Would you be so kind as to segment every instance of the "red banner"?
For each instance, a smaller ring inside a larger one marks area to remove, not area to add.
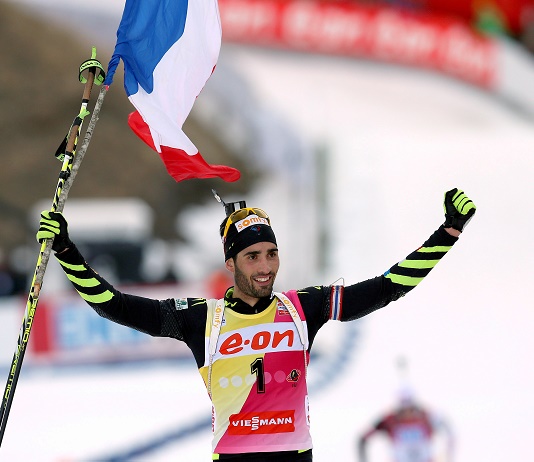
[[[300,0],[218,0],[223,30],[223,39],[227,41],[268,46],[310,52],[361,57],[433,69],[486,88],[494,86],[497,68],[495,43],[490,39],[474,33],[463,21],[433,15],[409,13],[386,7],[366,6],[349,3],[334,3],[326,1]]]

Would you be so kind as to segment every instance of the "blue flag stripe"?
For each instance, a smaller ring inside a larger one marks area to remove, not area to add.
[[[112,83],[114,73],[121,59],[123,60],[125,72],[124,86],[128,96],[136,94],[140,85],[148,93],[152,92],[154,87],[153,76],[154,70],[165,54],[180,38],[184,32],[188,7],[188,0],[127,0],[122,19],[117,32],[117,42],[114,53],[109,63],[107,77],[104,83],[108,85]]]

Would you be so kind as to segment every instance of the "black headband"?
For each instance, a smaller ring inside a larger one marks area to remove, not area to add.
[[[277,246],[275,235],[271,227],[267,224],[260,223],[258,224],[253,224],[239,231],[236,228],[235,224],[230,225],[224,244],[225,261],[233,257],[246,248],[259,242],[270,242]]]

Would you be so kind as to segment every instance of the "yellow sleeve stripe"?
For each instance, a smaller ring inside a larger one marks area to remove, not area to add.
[[[112,299],[113,295],[110,291],[106,290],[106,291],[100,294],[92,295],[88,295],[83,293],[79,291],[78,292],[82,298],[86,301],[90,303],[103,303],[108,301]]]
[[[87,278],[85,279],[76,277],[72,275],[68,274],[67,275],[68,279],[72,282],[82,287],[95,287],[99,285],[100,283],[97,279],[93,278]]]
[[[422,277],[417,278],[408,276],[399,275],[391,273],[390,272],[386,277],[392,280],[392,282],[401,285],[408,286],[412,286],[414,287],[420,283],[424,278]]]
[[[421,247],[421,248],[416,251],[418,252],[424,253],[443,252],[447,252],[453,247],[451,246],[435,246],[431,247]]]
[[[398,264],[398,266],[403,268],[420,269],[425,269],[432,268],[441,260],[404,260]]]
[[[75,265],[64,262],[60,260],[58,260],[59,262],[64,268],[69,269],[75,271],[85,271],[87,268],[83,265]]]

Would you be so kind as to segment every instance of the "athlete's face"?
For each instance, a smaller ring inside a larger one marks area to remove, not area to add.
[[[279,262],[278,249],[273,243],[267,242],[261,242],[250,246],[238,253],[235,260],[231,259],[227,260],[226,265],[227,269],[233,273],[235,282],[234,291],[234,297],[239,298],[253,307],[259,298],[271,295],[274,283],[279,267]]]

